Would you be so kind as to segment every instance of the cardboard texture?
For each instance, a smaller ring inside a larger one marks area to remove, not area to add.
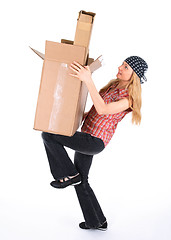
[[[75,31],[74,45],[83,46],[87,47],[86,48],[85,62],[89,51],[89,47],[90,39],[92,31],[93,24],[95,15],[95,13],[88,12],[82,11],[79,14],[79,16],[77,22],[76,33]]]
[[[71,71],[69,67],[72,62],[76,61],[83,65],[92,63],[93,59],[88,59],[88,50],[92,27],[95,14],[81,11],[78,18],[74,42],[64,40],[60,43],[50,41],[46,41],[45,51],[45,55],[31,48],[37,55],[44,59],[41,80],[34,124],[34,129],[47,132],[69,136],[73,135],[81,124],[86,102],[88,91],[86,85],[79,80],[69,75]],[[100,61],[99,58],[92,68],[93,71],[100,66]]]
[[[92,73],[98,69],[102,66],[103,58],[101,54],[95,61],[93,58],[88,58],[88,62],[87,65],[89,66],[91,73]],[[44,60],[45,58],[45,54],[42,53],[33,48],[30,47],[31,50],[37,54],[40,58]],[[69,40],[64,40],[67,41]],[[61,41],[62,43],[62,40]]]
[[[41,58],[44,60],[45,56],[46,55],[30,47],[30,49],[34,52]]]

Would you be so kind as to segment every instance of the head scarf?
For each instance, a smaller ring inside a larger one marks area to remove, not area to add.
[[[131,56],[127,58],[126,57],[125,61],[133,70],[138,76],[140,79],[141,84],[145,82],[143,81],[147,81],[147,79],[144,74],[147,71],[148,67],[147,63],[141,58],[137,56]]]

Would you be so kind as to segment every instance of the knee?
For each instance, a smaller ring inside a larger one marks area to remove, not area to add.
[[[43,141],[48,141],[46,142],[50,141],[51,137],[50,133],[44,132],[41,133],[41,134]]]

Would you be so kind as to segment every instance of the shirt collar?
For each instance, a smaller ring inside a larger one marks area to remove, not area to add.
[[[126,88],[124,87],[120,87],[118,88],[116,83],[112,84],[106,91],[107,93],[110,89],[114,89],[119,91],[125,89],[126,91]]]

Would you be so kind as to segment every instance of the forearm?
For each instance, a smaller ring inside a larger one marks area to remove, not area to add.
[[[103,114],[104,110],[106,105],[103,99],[100,95],[96,88],[94,83],[92,79],[91,81],[86,82],[87,87],[89,92],[94,105],[98,114]]]
[[[103,99],[98,92],[96,88],[92,79],[90,81],[86,82],[86,84],[93,102],[97,112],[100,115],[104,114],[102,115],[115,114],[124,111],[130,107],[128,98],[124,98],[120,100],[115,102],[111,102],[107,104],[105,103]]]
[[[76,74],[70,73],[71,77],[72,76],[84,82],[85,82],[86,85],[88,89],[93,102],[95,107],[98,114],[106,114],[104,115],[110,114],[114,114],[125,110],[129,108],[129,102],[127,98],[122,99],[116,102],[113,102],[106,104],[103,99],[98,92],[96,88],[92,79],[90,70],[88,66],[83,67],[83,66],[76,62],[75,61],[72,65],[71,63],[70,69]]]

